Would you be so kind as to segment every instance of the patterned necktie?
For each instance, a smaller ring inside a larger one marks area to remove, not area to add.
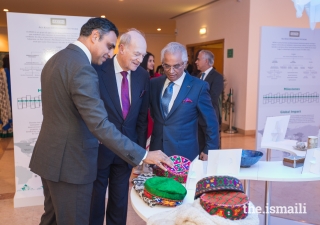
[[[125,119],[130,109],[129,89],[127,76],[128,74],[128,72],[127,71],[124,71],[120,72],[123,77],[122,79],[121,88],[121,94],[122,110],[123,118]]]
[[[170,82],[166,89],[165,90],[161,100],[162,107],[163,109],[164,115],[166,118],[169,112],[169,104],[172,97],[173,92],[173,88],[174,82]]]
[[[204,80],[205,73],[202,73],[201,76],[201,80]]]

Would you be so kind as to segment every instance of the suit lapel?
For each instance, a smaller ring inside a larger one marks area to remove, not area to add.
[[[192,77],[187,72],[185,76],[185,77],[179,92],[170,111],[167,117],[168,119],[171,115],[177,108],[180,104],[184,104],[182,103],[188,93],[191,89],[192,85]]]
[[[109,62],[104,65],[106,66],[101,69],[105,72],[102,78],[103,81],[107,91],[109,94],[116,110],[121,117],[122,118],[123,118],[122,111],[120,104],[116,79],[115,74],[114,66],[113,62],[114,58],[113,60],[109,60]]]

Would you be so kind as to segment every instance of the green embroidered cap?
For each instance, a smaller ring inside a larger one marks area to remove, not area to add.
[[[163,177],[154,177],[147,180],[146,179],[145,186],[145,190],[151,194],[162,198],[174,200],[183,200],[187,193],[186,189],[182,184],[175,180],[171,178]]]

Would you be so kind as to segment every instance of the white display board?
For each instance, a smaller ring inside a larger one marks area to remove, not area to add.
[[[33,149],[41,127],[42,121],[41,85],[40,77],[43,66],[51,56],[71,43],[78,39],[81,27],[89,18],[87,17],[81,17],[54,15],[26,14],[22,13],[13,13],[9,12],[7,15],[9,46],[11,79],[12,89],[12,107],[13,115],[15,168],[16,182],[16,192],[14,200],[14,206],[19,207],[39,204],[43,204],[43,192],[40,177],[30,171],[29,164]],[[59,126],[55,128],[59,131]]]
[[[308,136],[313,135],[317,136],[320,124],[320,103],[319,99],[320,87],[320,29],[313,30],[300,28],[262,27],[261,29],[260,62],[258,93],[258,107],[256,137],[256,141],[257,149],[264,150],[260,149],[260,145],[267,117],[291,115],[285,139],[299,140],[306,142]],[[272,151],[272,156],[278,155],[281,158],[283,153],[274,154]]]

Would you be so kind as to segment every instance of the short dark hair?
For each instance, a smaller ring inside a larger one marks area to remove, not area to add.
[[[143,60],[140,65],[146,70],[147,70],[149,57],[151,56],[155,57],[154,56],[152,53],[148,52],[147,52],[143,59]],[[152,78],[154,75],[154,70],[150,70],[149,73],[149,74]]]
[[[107,33],[111,31],[114,31],[117,37],[119,36],[119,32],[117,28],[112,22],[105,18],[95,17],[97,18],[91,18],[81,27],[80,36],[84,36],[86,37],[90,36],[93,30],[98,30],[100,35],[100,38],[98,39],[102,39],[102,36]]]
[[[7,54],[3,57],[2,62],[3,60],[3,68],[8,68],[10,70],[9,58],[9,54]]]

